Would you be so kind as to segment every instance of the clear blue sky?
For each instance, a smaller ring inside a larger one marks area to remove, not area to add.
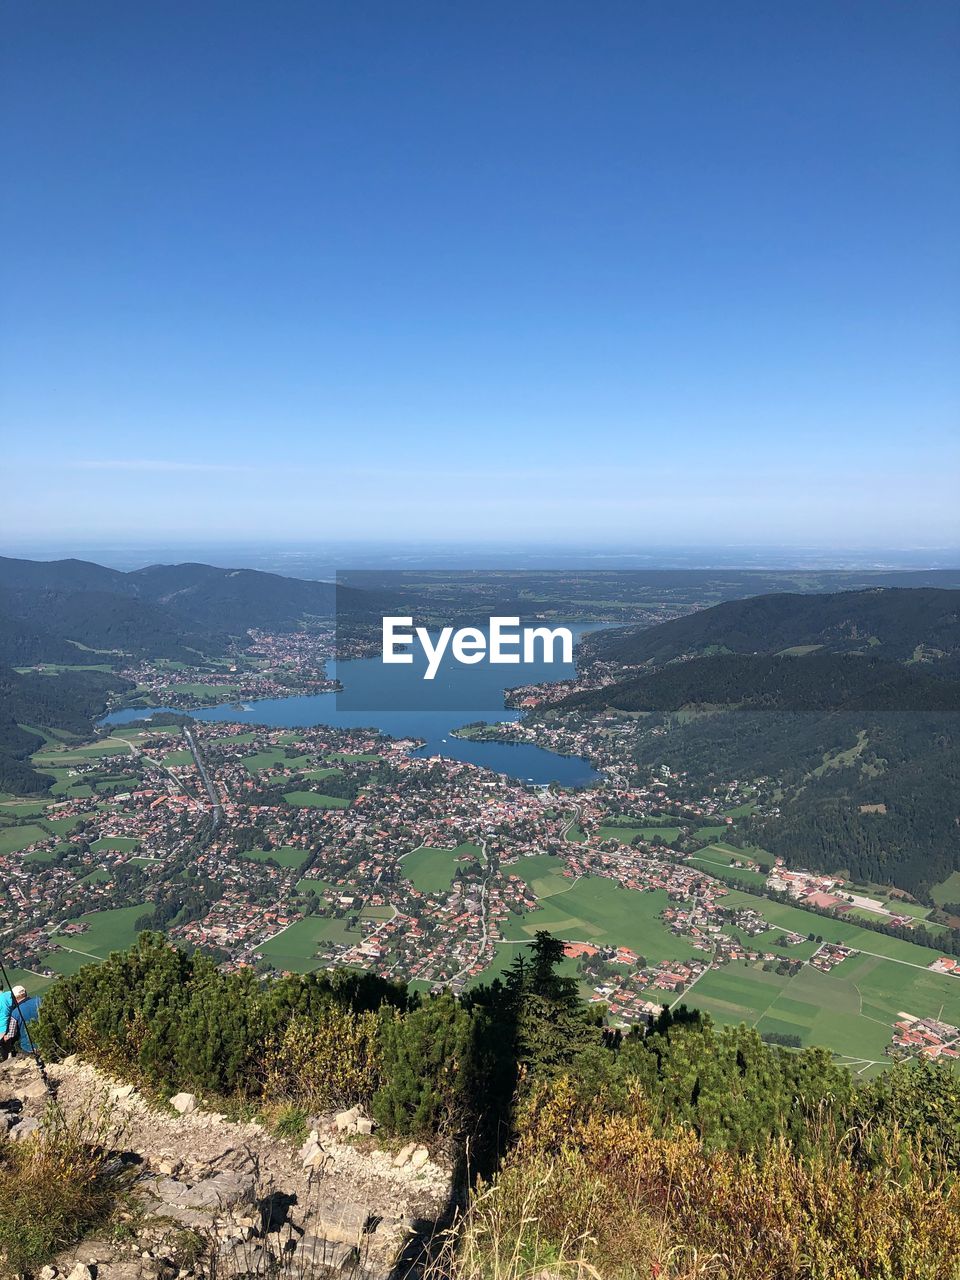
[[[433,3],[301,0],[0,0],[0,304],[3,327],[0,384],[4,461],[15,473],[0,505],[0,544],[32,539],[391,537],[616,544],[771,541],[957,545],[960,331],[960,9],[952,0],[776,3],[760,0]]]

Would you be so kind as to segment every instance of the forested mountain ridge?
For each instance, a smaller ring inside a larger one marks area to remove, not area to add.
[[[336,610],[337,588],[333,583],[291,578],[249,569],[228,569],[202,564],[155,565],[126,573],[78,560],[42,562],[0,557],[0,586],[7,594],[7,608],[19,617],[28,615],[32,602],[45,599],[55,618],[63,608],[78,609],[77,599],[89,594],[126,601],[130,618],[143,609],[144,628],[140,643],[147,645],[151,627],[162,614],[167,614],[167,627],[221,636],[225,631],[240,635],[250,628],[292,629],[307,617],[331,619]],[[362,599],[364,593],[347,590],[346,597]]]
[[[771,654],[794,648],[821,647],[836,653],[867,653],[895,661],[908,661],[920,657],[936,663],[960,660],[960,590],[924,587],[918,588],[882,587],[828,594],[778,593],[725,602],[647,629],[632,628],[595,634],[585,644],[585,655],[629,665],[659,665],[681,658],[719,652]]]
[[[112,662],[112,652],[139,658],[164,658],[189,661],[223,654],[232,637],[243,637],[248,630],[290,631],[314,620],[332,621],[339,601],[362,616],[373,608],[369,596],[361,590],[245,569],[235,570],[200,564],[157,565],[126,573],[76,559],[45,562],[0,557],[0,662],[19,667],[41,662],[76,664],[79,645],[101,651],[98,662]]]
[[[803,656],[759,655],[728,653],[697,657],[647,672],[629,674],[615,684],[569,696],[557,707],[592,714],[608,706],[623,711],[673,711],[692,706],[789,711],[960,711],[960,681],[936,677],[922,664],[907,666],[877,658],[818,652]]]
[[[769,803],[741,827],[746,839],[801,865],[831,871],[846,869],[859,879],[898,885],[923,900],[960,865],[960,652],[959,591],[886,589],[826,596],[770,596],[724,604],[647,630],[610,632],[592,638],[588,657],[619,658],[626,666],[616,682],[570,696],[545,711],[545,717],[592,720],[609,715],[645,713],[633,739],[633,762],[640,771],[665,765],[706,787],[725,779],[764,778]]]
[[[29,757],[43,746],[43,737],[25,726],[63,730],[81,735],[89,733],[92,722],[102,712],[109,691],[131,687],[128,682],[112,672],[76,670],[63,672],[55,678],[34,672],[21,673],[0,664],[0,791],[16,794],[36,794],[49,789],[51,778],[30,766]]]
[[[206,627],[161,605],[98,589],[69,592],[57,589],[0,589],[0,661],[22,666],[43,662],[75,664],[85,662],[83,648],[99,651],[96,661],[110,663],[118,653],[136,658],[161,658],[187,660],[200,654],[210,657],[223,653],[230,639],[223,628]]]

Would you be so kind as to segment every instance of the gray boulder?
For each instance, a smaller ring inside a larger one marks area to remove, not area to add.
[[[153,1186],[153,1192],[164,1204],[176,1209],[215,1211],[253,1202],[255,1192],[253,1175],[226,1170],[204,1179],[191,1186],[172,1178],[159,1178]]]
[[[41,1123],[39,1119],[27,1116],[20,1120],[9,1129],[8,1137],[13,1140],[18,1141],[23,1141],[40,1128]]]

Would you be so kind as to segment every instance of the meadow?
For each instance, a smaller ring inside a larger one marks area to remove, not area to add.
[[[710,844],[692,855],[690,861],[712,874],[720,875],[727,879],[737,880],[743,883],[753,884],[762,888],[766,882],[766,877],[763,873],[744,867],[734,867],[732,863],[748,855],[738,850],[733,850],[720,844]]]
[[[347,798],[326,795],[318,792],[297,790],[285,793],[284,798],[288,804],[299,807],[309,807],[329,809],[346,807],[350,804]]]
[[[139,839],[128,837],[107,835],[90,844],[91,852],[111,851],[122,852],[131,852],[139,847]]]
[[[42,825],[50,830],[53,834],[60,835],[70,832],[81,822],[94,816],[92,812],[71,817],[63,818],[50,817],[45,815],[42,819]]]
[[[281,970],[304,973],[317,968],[320,961],[317,952],[320,945],[326,943],[349,945],[359,942],[363,936],[359,930],[350,930],[346,920],[325,916],[311,916],[295,922],[278,935],[260,947],[260,953]]]
[[[804,1046],[822,1045],[849,1060],[849,1065],[868,1074],[888,1061],[883,1051],[891,1039],[893,1024],[901,1013],[941,1016],[955,1025],[960,1024],[960,983],[954,978],[919,969],[898,961],[860,954],[847,959],[827,974],[805,965],[794,977],[784,977],[764,971],[761,965],[738,961],[704,975],[684,998],[685,1004],[704,1010],[721,1023],[746,1023],[761,1032],[797,1035]]]
[[[149,909],[148,903],[135,906],[105,910],[83,915],[80,920],[88,923],[90,927],[85,933],[75,936],[53,934],[51,940],[66,949],[77,954],[85,962],[91,959],[104,959],[113,951],[124,950],[132,944],[138,931],[135,927],[135,921]],[[47,961],[56,969],[55,956]]]
[[[601,877],[585,876],[576,881],[562,878],[550,886],[551,892],[547,894],[538,893],[540,907],[524,916],[519,938],[531,938],[539,930],[547,930],[567,940],[630,948],[652,964],[669,959],[686,959],[697,953],[685,940],[674,937],[658,917],[668,901],[666,893],[660,890],[642,892],[622,887],[613,880]],[[537,858],[522,859],[517,866],[509,869],[527,879],[536,894],[542,875],[539,868],[525,868],[523,864],[542,861]]]
[[[28,824],[20,826],[0,828],[0,856],[22,850],[31,844],[49,838],[50,833],[37,824]]]
[[[855,919],[838,919],[819,915],[801,908],[763,898],[734,889],[723,899],[724,905],[750,907],[775,926],[800,933],[805,937],[811,933],[825,941],[839,943],[886,958],[898,960],[925,969],[937,956],[936,952],[921,945],[867,929],[856,923]]]
[[[400,860],[403,873],[422,893],[444,893],[452,886],[458,864],[457,859],[467,856],[480,858],[480,849],[474,844],[465,843],[453,849],[422,847],[414,850]]]
[[[934,901],[939,905],[949,902],[960,903],[960,871],[955,871],[948,879],[932,889],[931,894]]]
[[[41,817],[46,809],[44,802],[17,801],[11,802],[6,800],[0,803],[0,821],[7,819],[18,819],[28,817]]]
[[[36,767],[43,769],[48,766],[63,768],[79,764],[85,764],[97,759],[129,753],[127,744],[106,738],[105,740],[84,746],[63,748],[54,752],[45,747],[33,755],[32,762]]]
[[[6,966],[6,972],[8,980],[11,985],[23,985],[27,991],[29,996],[41,995],[56,979],[27,970],[15,967]]]
[[[796,1035],[804,1045],[823,1045],[843,1057],[854,1070],[872,1074],[888,1061],[884,1053],[899,1014],[933,1015],[960,1026],[960,980],[927,970],[936,955],[933,950],[860,927],[854,919],[835,920],[734,889],[724,897],[724,906],[749,908],[765,917],[771,928],[754,938],[729,925],[726,931],[753,949],[771,952],[794,961],[810,959],[824,940],[843,943],[859,951],[826,974],[806,965],[793,977],[765,971],[761,962],[734,962],[705,974],[681,999],[689,1006],[703,1009],[722,1023],[747,1023],[762,1032]],[[629,947],[650,962],[686,959],[697,954],[684,940],[673,936],[657,917],[667,903],[666,893],[624,889],[608,878],[564,876],[564,860],[540,854],[503,867],[526,881],[540,902],[539,908],[522,917],[512,916],[502,925],[505,941],[497,945],[496,959],[484,975],[485,981],[502,972],[517,951],[511,944],[531,938],[538,929],[546,929],[565,939]],[[729,868],[730,859],[741,854],[730,846],[714,846],[700,855],[705,868],[762,882],[761,874]],[[805,941],[795,945],[778,942],[785,930],[801,934]]]

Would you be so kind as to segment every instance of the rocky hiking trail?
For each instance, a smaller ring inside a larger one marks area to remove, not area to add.
[[[105,1239],[88,1239],[41,1273],[42,1280],[182,1280],[192,1277],[232,1280],[247,1276],[316,1277],[339,1274],[379,1279],[391,1275],[405,1245],[442,1219],[451,1201],[452,1172],[432,1159],[426,1148],[410,1143],[396,1154],[380,1149],[370,1135],[373,1125],[356,1109],[311,1119],[309,1137],[301,1147],[275,1137],[257,1122],[237,1123],[202,1108],[191,1094],[175,1095],[171,1111],[151,1105],[130,1085],[115,1080],[73,1056],[46,1069],[56,1100],[69,1123],[101,1115],[106,1145],[117,1160],[130,1168],[128,1228]],[[38,1127],[49,1100],[35,1061],[21,1057],[0,1065],[0,1125],[14,1140],[25,1139]],[[190,1258],[190,1241],[203,1243],[203,1257]]]

